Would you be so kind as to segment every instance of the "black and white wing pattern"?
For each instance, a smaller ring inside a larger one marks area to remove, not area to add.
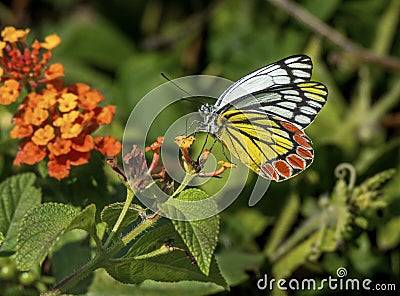
[[[311,81],[294,84],[273,87],[257,92],[251,94],[244,97],[240,97],[230,103],[231,106],[226,108],[226,110],[235,109],[263,112],[268,116],[277,116],[292,123],[301,129],[305,129],[315,118],[318,113],[326,103],[328,92],[326,86],[318,82]]]
[[[215,106],[218,110],[220,108],[222,109],[236,99],[250,93],[256,93],[274,86],[280,86],[310,81],[313,66],[310,57],[303,55],[294,55],[273,63],[255,71],[243,77],[227,88],[217,100]]]

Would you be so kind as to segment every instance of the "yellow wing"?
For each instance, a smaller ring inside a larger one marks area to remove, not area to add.
[[[311,146],[311,140],[306,136],[304,132],[294,125],[275,115],[268,118],[266,113],[247,110],[230,110],[221,114],[220,119],[220,124],[224,126],[219,137],[223,143],[229,150],[233,156],[237,158],[255,172],[264,178],[273,179],[277,181],[283,181],[296,175],[308,167],[313,162],[313,150]]]

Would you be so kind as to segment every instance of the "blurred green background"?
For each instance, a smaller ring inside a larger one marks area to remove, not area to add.
[[[194,74],[208,74],[235,80],[260,67],[290,55],[302,53],[310,55],[314,64],[313,79],[328,85],[329,101],[306,132],[313,141],[315,160],[311,167],[294,179],[283,183],[272,183],[263,200],[252,208],[247,207],[248,197],[255,179],[251,180],[239,199],[221,215],[223,220],[218,249],[220,265],[228,266],[231,292],[256,295],[267,293],[257,289],[256,282],[264,273],[271,274],[272,259],[268,255],[268,244],[279,216],[294,198],[297,204],[287,228],[293,232],[305,221],[317,213],[321,198],[331,197],[337,180],[333,171],[338,164],[348,162],[355,168],[357,185],[377,173],[390,168],[396,168],[393,178],[376,193],[386,205],[369,213],[367,226],[363,228],[354,226],[332,250],[323,254],[315,261],[309,260],[296,267],[288,266],[289,276],[297,278],[323,278],[335,273],[338,267],[344,266],[352,277],[365,278],[388,283],[400,283],[400,147],[400,68],[394,63],[389,67],[391,56],[399,64],[400,50],[399,18],[400,14],[400,0],[311,0],[293,1],[346,38],[345,44],[337,44],[318,35],[321,26],[311,28],[271,3],[284,1],[239,0],[213,1],[151,0],[147,1],[17,0],[0,2],[0,27],[12,25],[18,28],[31,27],[29,38],[43,39],[48,34],[57,33],[63,41],[54,51],[52,62],[60,62],[65,66],[67,83],[84,82],[102,91],[106,98],[105,103],[118,106],[113,124],[97,133],[113,135],[122,141],[124,126],[134,105],[148,92],[166,81],[159,73],[166,73],[171,79]],[[69,181],[57,182],[46,178],[41,181],[46,200],[69,202],[82,206],[94,202],[101,206],[121,198],[123,190],[104,167],[99,157],[95,157],[90,165],[76,169]],[[31,168],[14,168],[12,162],[18,143],[8,140],[10,110],[2,107],[0,111],[1,120],[0,179]],[[185,293],[177,286],[156,286],[152,283],[141,288],[131,287],[130,293]],[[200,104],[186,101],[169,110],[171,119],[196,110]],[[345,46],[355,42],[367,51],[366,57],[353,53]],[[149,144],[165,132],[166,126],[161,125],[154,128],[149,136]],[[199,291],[199,294],[217,293],[219,289]],[[382,59],[367,58],[371,53]]]

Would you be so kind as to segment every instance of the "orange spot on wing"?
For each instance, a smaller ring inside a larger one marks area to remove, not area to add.
[[[282,160],[277,160],[279,161],[275,161],[273,164],[275,168],[278,172],[278,173],[286,178],[288,178],[292,175],[292,171],[290,167],[286,162]]]
[[[298,135],[294,135],[294,139],[297,143],[305,148],[310,149],[311,147],[311,146],[306,138],[303,137]]]
[[[303,131],[302,131],[298,128],[292,124],[291,124],[287,122],[282,121],[281,124],[285,129],[296,134],[303,134]]]
[[[298,147],[296,151],[298,155],[299,155],[304,158],[313,158],[313,156],[312,152],[302,147]]]
[[[279,180],[279,178],[276,172],[271,164],[267,163],[265,163],[261,168],[262,172],[264,173],[266,177],[271,178],[269,179]]]
[[[306,169],[305,168],[305,162],[302,158],[295,154],[292,154],[288,156],[287,155],[286,160],[292,167],[301,169],[302,170]]]

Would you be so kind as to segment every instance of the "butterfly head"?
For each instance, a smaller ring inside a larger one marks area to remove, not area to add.
[[[203,119],[202,126],[200,130],[214,134],[216,134],[219,129],[218,125],[215,124],[218,117],[215,106],[205,103],[207,104],[204,104],[200,107],[199,112],[200,115]]]

